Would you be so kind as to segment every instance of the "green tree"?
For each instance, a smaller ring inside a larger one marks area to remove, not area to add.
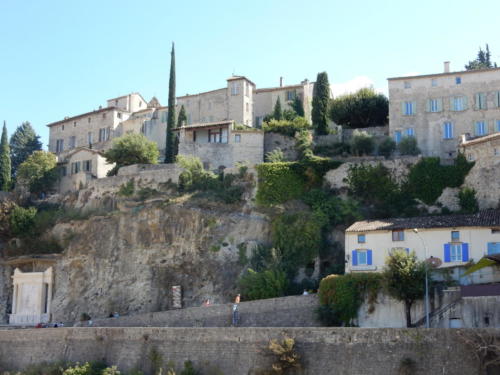
[[[276,120],[280,121],[281,120],[283,119],[283,113],[281,105],[280,97],[278,95],[278,97],[275,104],[272,117]]]
[[[479,207],[478,202],[476,196],[476,191],[471,188],[466,187],[461,189],[458,194],[461,211],[465,213],[471,214],[479,212]]]
[[[181,127],[184,125],[186,125],[187,120],[187,116],[185,110],[184,105],[182,105],[180,110],[179,113],[177,121],[177,127]]]
[[[396,149],[396,144],[394,140],[390,137],[385,137],[380,143],[378,147],[378,153],[383,156],[387,158],[391,156]]]
[[[479,49],[478,54],[476,59],[471,61],[469,61],[469,63],[465,65],[465,69],[468,70],[478,70],[483,69],[496,68],[497,66],[496,62],[494,63],[491,62],[491,53],[490,53],[488,44],[486,44],[486,50],[482,50],[481,46]]]
[[[315,129],[317,135],[324,135],[328,134],[328,107],[330,99],[330,87],[327,74],[326,72],[318,73],[316,81],[314,85],[313,93],[312,110],[312,122]]]
[[[305,116],[305,113],[303,103],[301,99],[300,99],[298,95],[295,95],[295,97],[291,105],[292,108],[298,116],[303,117]]]
[[[11,184],[11,161],[10,150],[7,133],[6,123],[4,121],[1,139],[0,148],[0,190],[6,191],[10,190]]]
[[[345,126],[349,128],[361,128],[386,125],[388,121],[389,102],[385,95],[376,93],[372,88],[363,88],[354,93],[343,95],[336,98],[331,101],[329,114],[332,121],[339,125]]]
[[[408,136],[403,138],[400,142],[397,147],[400,154],[403,155],[419,155],[421,152],[417,144],[417,139],[413,136]]]
[[[168,110],[167,125],[166,138],[165,159],[165,163],[173,163],[175,160],[174,148],[175,146],[174,134],[172,129],[175,127],[176,116],[175,111],[175,104],[176,96],[175,98],[176,86],[175,61],[175,56],[174,43],[172,43],[170,72],[169,83]]]
[[[260,271],[255,271],[252,269],[248,269],[246,273],[239,279],[239,285],[241,293],[246,300],[251,300],[271,298],[284,296],[288,285],[288,281],[286,273],[277,268],[275,269],[268,269]]]
[[[23,122],[12,135],[10,139],[10,147],[12,170],[12,175],[16,176],[18,167],[35,151],[42,149],[42,145],[38,138],[40,138],[35,132],[33,128],[29,122]]]
[[[407,327],[411,327],[411,308],[414,302],[424,296],[425,290],[425,262],[418,261],[415,252],[408,254],[405,250],[392,251],[387,259],[384,275],[386,279],[387,289],[390,295],[396,299],[405,303],[405,312]]]
[[[295,137],[296,141],[295,146],[299,159],[300,160],[308,159],[313,157],[312,143],[313,143],[312,137],[311,133],[307,130],[301,130],[295,133]]]
[[[16,205],[10,214],[9,218],[9,222],[11,230],[13,235],[18,236],[29,235],[27,234],[31,233],[35,225],[35,217],[37,213],[37,209],[34,207],[24,208]]]
[[[351,152],[355,155],[370,155],[374,152],[375,148],[375,142],[372,136],[365,132],[356,130],[355,129],[351,143]]]
[[[147,139],[143,134],[126,134],[124,136],[114,139],[111,148],[104,153],[104,155],[108,163],[116,163],[116,165],[108,174],[113,175],[117,173],[118,169],[124,166],[136,164],[158,164],[159,152],[156,143]]]
[[[57,165],[56,156],[50,152],[42,151],[35,151],[18,167],[17,180],[20,184],[28,187],[31,193],[45,193],[51,190],[59,175],[56,167]]]

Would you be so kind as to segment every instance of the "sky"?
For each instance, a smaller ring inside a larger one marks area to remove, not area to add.
[[[96,109],[108,99],[139,91],[147,101],[155,95],[164,106],[167,102],[171,43],[175,41],[177,95],[191,94],[225,87],[227,78],[233,74],[248,76],[259,88],[278,86],[281,75],[285,84],[295,84],[307,78],[313,82],[318,72],[326,71],[335,95],[369,85],[387,94],[387,78],[411,74],[440,73],[443,69],[443,61],[450,60],[452,71],[463,70],[464,64],[475,58],[479,47],[489,44],[493,60],[500,62],[500,34],[497,29],[500,0],[485,0],[474,5],[468,0],[443,1],[359,0],[342,1],[330,0],[177,1],[161,0],[136,1],[122,0],[0,0],[0,120],[6,120],[9,136],[22,121],[30,121],[46,146],[48,135],[46,124]]]

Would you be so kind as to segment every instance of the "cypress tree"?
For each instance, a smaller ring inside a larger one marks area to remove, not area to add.
[[[281,106],[280,98],[279,95],[275,104],[273,114],[273,118],[276,120],[282,120],[283,118],[283,114]]]
[[[35,151],[42,149],[42,145],[38,138],[40,138],[35,132],[33,128],[29,122],[23,122],[12,135],[10,139],[10,150],[12,169],[12,175],[15,176],[19,165],[23,162]]]
[[[170,72],[169,83],[168,108],[167,126],[166,137],[165,159],[165,163],[173,163],[175,158],[174,151],[174,135],[172,130],[175,126],[176,117],[175,112],[175,99],[176,101],[175,92],[176,87],[175,76],[175,56],[174,43],[172,43]]]
[[[184,106],[182,105],[180,110],[179,113],[177,121],[177,127],[180,127],[186,124],[187,118]]]
[[[317,135],[324,135],[328,134],[328,126],[327,122],[328,114],[328,106],[330,98],[330,88],[327,74],[326,72],[318,73],[316,81],[314,85],[313,93],[312,110],[312,122],[315,129]]]
[[[11,178],[11,163],[10,150],[7,133],[6,123],[4,121],[1,139],[0,148],[0,188],[2,191],[6,191],[10,190]]]
[[[298,116],[303,117],[305,116],[305,113],[302,100],[300,99],[298,95],[295,95],[295,98],[293,102],[292,103],[292,107]]]

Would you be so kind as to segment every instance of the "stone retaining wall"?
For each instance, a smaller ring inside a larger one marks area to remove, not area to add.
[[[414,375],[477,374],[477,365],[474,356],[459,338],[455,329],[372,329],[350,328],[53,328],[55,329],[0,330],[0,371],[11,371],[20,370],[31,364],[38,364],[42,362],[67,361],[71,362],[102,361],[109,365],[115,364],[123,372],[137,369],[152,373],[150,354],[153,349],[160,355],[163,363],[171,361],[180,366],[185,360],[191,360],[196,368],[205,373],[232,375],[258,374],[258,370],[269,369],[274,359],[265,349],[270,339],[278,339],[286,335],[295,339],[297,351],[300,355],[304,374],[327,375],[335,374],[364,375],[397,375],[403,360],[411,359],[415,364]],[[475,330],[473,331],[499,335],[500,330]]]

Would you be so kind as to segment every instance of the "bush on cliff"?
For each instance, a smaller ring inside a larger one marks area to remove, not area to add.
[[[248,269],[244,275],[239,279],[239,287],[242,295],[245,300],[253,300],[279,297],[284,296],[288,286],[288,280],[285,272],[278,268],[272,268],[259,271],[255,271],[252,269]]]
[[[294,137],[296,132],[303,130],[311,130],[311,124],[303,117],[296,117],[291,120],[281,120],[271,119],[267,122],[263,122],[262,128],[265,132],[269,132],[278,133],[287,136]]]
[[[44,151],[34,151],[19,167],[17,173],[17,179],[18,183],[28,188],[31,193],[46,193],[50,191],[57,180],[59,176],[56,166],[57,166],[56,156],[50,152]]]

